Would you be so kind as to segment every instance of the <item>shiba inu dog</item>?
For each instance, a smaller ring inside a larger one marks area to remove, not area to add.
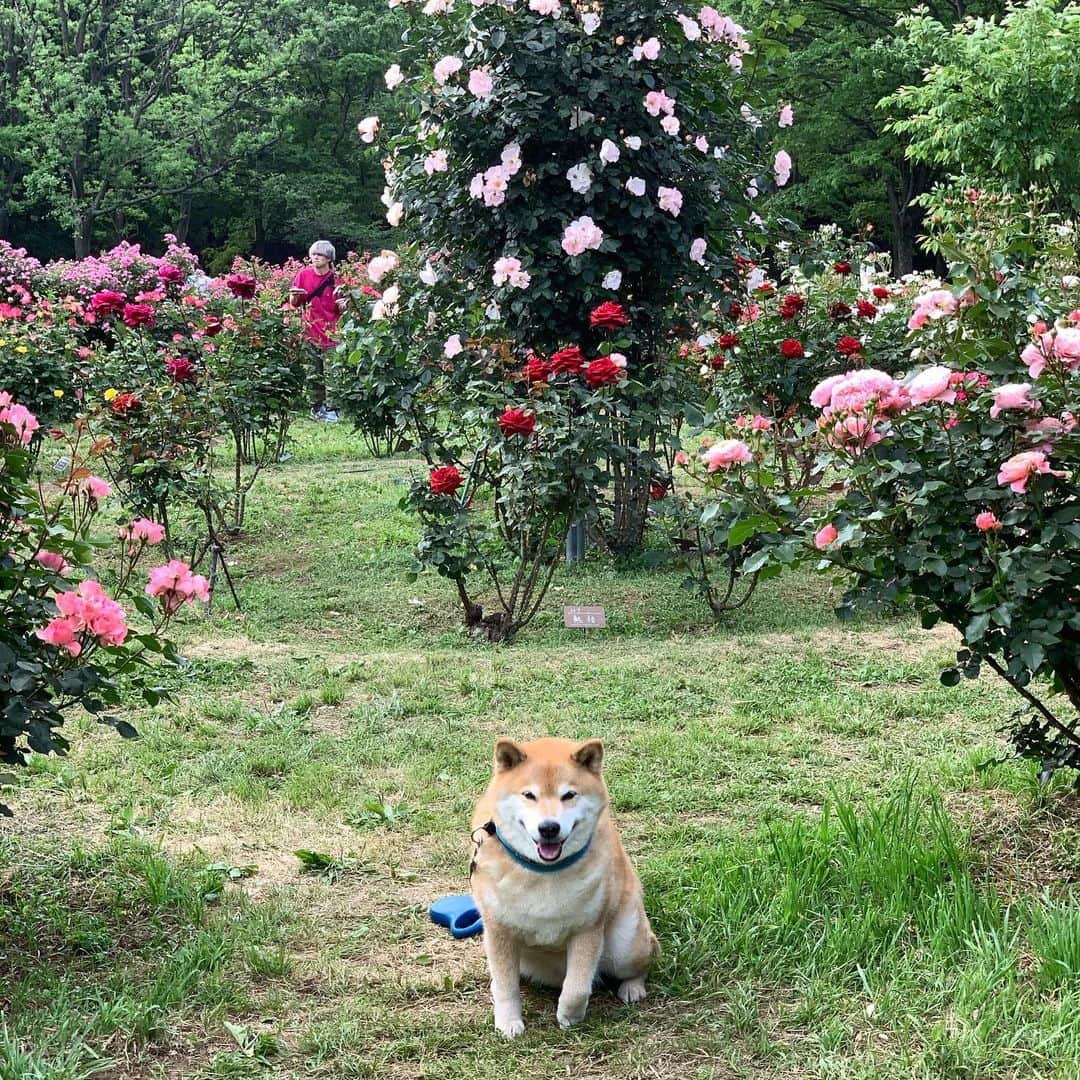
[[[520,744],[499,738],[495,749],[493,778],[473,814],[474,837],[479,839],[471,873],[472,892],[483,919],[485,948],[491,977],[495,1027],[509,1039],[525,1030],[521,1013],[520,976],[561,989],[556,1014],[560,1025],[566,1028],[584,1019],[594,982],[600,975],[619,980],[618,995],[624,1003],[638,1002],[646,996],[644,977],[659,948],[643,906],[641,883],[623,848],[608,809],[608,794],[601,772],[603,746],[597,739],[580,744],[554,737]]]

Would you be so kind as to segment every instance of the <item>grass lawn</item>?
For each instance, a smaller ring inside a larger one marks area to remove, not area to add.
[[[751,607],[717,628],[675,575],[592,562],[560,570],[541,617],[509,648],[479,644],[463,635],[453,590],[434,576],[406,582],[416,525],[396,505],[413,461],[371,461],[350,431],[302,423],[293,460],[261,479],[250,500],[248,533],[229,551],[243,612],[218,597],[212,615],[190,614],[173,634],[192,663],[171,678],[173,703],[130,714],[142,737],[133,743],[76,719],[70,757],[39,759],[5,796],[17,816],[0,824],[0,1077],[6,1080],[251,1077],[625,1080],[629,1078],[1071,1078],[1080,1075],[1080,804],[1064,776],[1043,792],[1025,764],[981,765],[1005,753],[996,732],[1019,702],[989,679],[946,690],[937,675],[956,645],[948,633],[923,633],[907,620],[838,625],[827,581],[805,574],[767,583]],[[497,735],[603,737],[613,805],[664,951],[640,1007],[598,990],[582,1027],[560,1031],[552,992],[525,990],[526,1035],[508,1044],[493,1030],[481,943],[452,941],[425,916],[432,898],[467,889],[469,811],[489,772],[493,740]],[[603,603],[609,629],[571,632],[560,622],[563,603]]]

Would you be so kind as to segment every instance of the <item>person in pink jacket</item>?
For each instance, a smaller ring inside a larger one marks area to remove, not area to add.
[[[336,255],[334,246],[323,239],[312,244],[309,250],[310,265],[297,274],[290,289],[290,304],[303,309],[304,336],[311,348],[315,374],[312,384],[312,418],[324,422],[338,422],[337,411],[326,407],[325,368],[325,353],[336,347],[335,337],[340,313],[348,302],[338,295],[333,266]]]

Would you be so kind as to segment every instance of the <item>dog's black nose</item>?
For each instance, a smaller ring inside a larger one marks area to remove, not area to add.
[[[561,825],[556,821],[544,821],[538,827],[538,831],[542,839],[546,841],[553,841],[557,839],[561,831]]]

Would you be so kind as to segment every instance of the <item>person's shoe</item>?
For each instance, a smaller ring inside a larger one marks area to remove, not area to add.
[[[324,409],[322,418],[325,423],[334,424],[339,422],[339,416],[336,410],[332,409]]]
[[[325,418],[325,412],[324,408],[320,406],[320,407],[311,409],[309,413],[310,419],[316,422],[323,422]]]
[[[289,452],[283,451],[280,455],[278,459],[278,463],[283,464],[288,462],[292,460],[293,455]]]

